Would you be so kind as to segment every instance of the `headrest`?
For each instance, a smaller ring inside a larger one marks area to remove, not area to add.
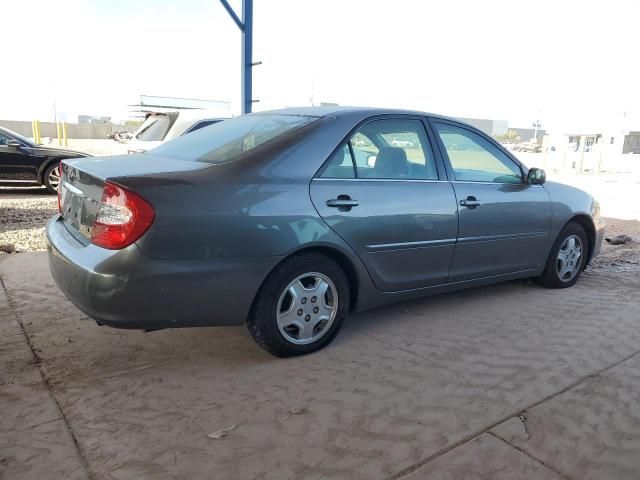
[[[374,173],[377,178],[392,178],[405,176],[409,175],[409,167],[405,150],[395,147],[383,147],[379,149],[374,168]]]

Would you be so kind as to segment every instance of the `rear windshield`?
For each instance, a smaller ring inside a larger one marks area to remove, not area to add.
[[[135,136],[136,139],[143,141],[162,141],[166,135],[171,125],[171,119],[166,115],[152,115],[147,118],[140,127],[137,134]]]
[[[243,153],[308,124],[315,120],[314,117],[274,114],[252,114],[227,120],[211,125],[170,141],[158,147],[147,151],[151,154],[178,159],[197,161],[219,164],[230,162],[240,157]]]

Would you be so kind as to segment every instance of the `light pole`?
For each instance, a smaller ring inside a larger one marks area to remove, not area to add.
[[[538,128],[542,127],[540,120],[537,120],[531,125],[534,126],[534,138],[537,144],[537,132]]]
[[[241,93],[241,114],[251,113],[253,100],[252,97],[252,70],[253,66],[261,64],[258,62],[254,64],[252,60],[253,32],[253,0],[242,0],[242,21],[238,16],[230,5],[227,0],[220,0],[222,5],[240,30],[242,35],[241,62],[241,80],[242,84]]]

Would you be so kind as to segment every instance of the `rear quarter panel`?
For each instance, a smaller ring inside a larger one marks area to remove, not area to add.
[[[138,192],[152,204],[156,212],[156,218],[151,228],[136,244],[147,258],[163,260],[224,258],[277,257],[281,259],[299,251],[310,248],[330,248],[348,259],[358,280],[358,307],[370,304],[375,292],[369,273],[352,250],[321,218],[312,203],[309,192],[311,179],[344,136],[353,127],[353,122],[330,118],[324,118],[300,138],[291,138],[231,163],[220,165],[201,164],[202,168],[190,171],[151,174],[111,178],[115,181]],[[265,277],[269,272],[260,272]]]
[[[311,179],[354,123],[348,120],[325,117],[294,133],[248,153],[238,160],[220,165],[201,163],[202,168],[196,170],[121,177],[113,180],[142,194],[153,206],[156,212],[156,221],[138,243],[145,255],[157,259],[272,256],[286,255],[298,248],[335,241],[335,235],[318,214],[310,200],[309,187]]]
[[[138,243],[143,253],[151,258],[163,259],[252,257],[285,255],[300,245],[312,242],[323,242],[331,231],[320,218],[308,199],[308,185],[304,183],[283,184],[279,183],[260,184],[202,183],[197,177],[188,182],[183,176],[184,183],[176,183],[142,191],[143,196],[155,207],[156,219],[151,228]]]

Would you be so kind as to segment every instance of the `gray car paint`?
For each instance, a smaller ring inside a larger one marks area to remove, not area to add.
[[[551,230],[551,208],[548,195],[543,186],[520,184],[497,184],[453,181],[453,185],[458,199],[473,197],[482,202],[482,206],[475,208],[459,207],[459,226],[455,257],[450,270],[450,281],[465,280],[490,275],[495,275],[518,271],[534,271],[543,266],[546,259],[548,241]]]
[[[450,182],[409,180],[390,181],[382,180],[337,180],[320,178],[313,180],[311,186],[311,197],[319,213],[333,230],[348,243],[369,270],[377,288],[383,291],[395,291],[423,287],[447,282],[449,269],[455,248],[458,217],[454,192]],[[327,200],[338,198],[339,195],[348,195],[359,202],[358,206],[343,212],[326,205]]]
[[[134,244],[122,250],[110,251],[90,244],[73,223],[56,216],[47,225],[52,275],[64,293],[85,312],[102,322],[116,327],[153,329],[176,326],[225,325],[243,324],[260,284],[280,261],[298,251],[319,248],[342,263],[351,282],[353,310],[361,310],[398,300],[470,286],[540,274],[557,233],[574,215],[590,223],[596,254],[604,231],[591,196],[582,191],[550,182],[543,187],[528,185],[515,192],[496,185],[486,191],[487,213],[496,212],[498,229],[471,220],[468,237],[520,234],[521,242],[504,241],[502,251],[509,260],[503,268],[486,272],[453,258],[465,254],[472,264],[475,256],[485,263],[496,255],[496,251],[456,251],[459,210],[452,185],[444,171],[441,181],[350,182],[361,203],[349,216],[326,211],[324,197],[333,197],[343,187],[334,181],[312,180],[333,151],[358,124],[375,116],[408,115],[438,118],[424,113],[382,109],[315,107],[272,112],[318,117],[312,124],[251,151],[232,163],[217,165],[164,158],[148,154],[65,162],[77,172],[90,174],[94,201],[103,181],[109,179],[140,194],[152,204],[157,216],[150,230]],[[500,217],[500,205],[519,208],[516,215]],[[418,200],[408,204],[403,194],[411,190]],[[449,276],[447,262],[461,271]],[[393,206],[388,214],[381,213],[381,204]],[[545,231],[543,239],[528,234]],[[477,212],[460,212],[461,219],[472,214]],[[527,208],[530,201],[543,208]],[[86,207],[87,223],[93,213]],[[548,194],[551,201],[541,200]]]

